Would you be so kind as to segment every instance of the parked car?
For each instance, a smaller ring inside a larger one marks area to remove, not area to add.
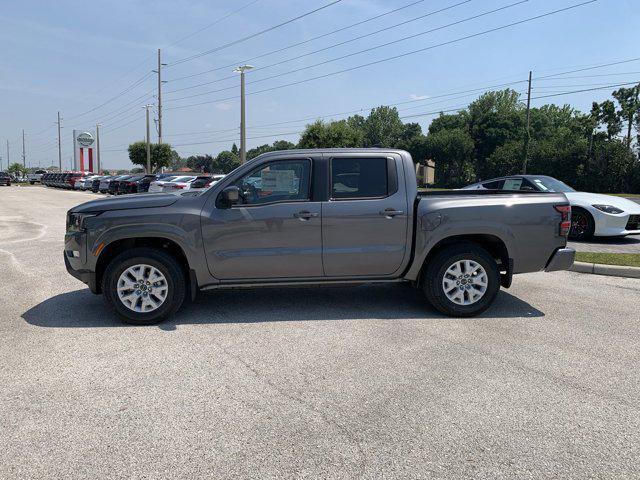
[[[75,207],[67,212],[64,258],[68,272],[88,285],[93,293],[101,293],[127,323],[152,324],[175,313],[187,297],[194,299],[198,290],[285,285],[326,285],[404,282],[417,287],[440,313],[461,317],[477,315],[490,306],[501,286],[510,287],[513,274],[567,269],[572,265],[575,251],[566,247],[570,221],[570,205],[563,193],[463,190],[418,193],[413,160],[406,151],[386,149],[325,149],[265,153],[244,164],[209,189],[187,195],[162,194],[118,197],[91,201]],[[261,189],[253,187],[255,178],[261,178]]]
[[[98,176],[93,179],[91,185],[90,189],[93,193],[97,193],[99,192],[99,188],[101,181],[109,177],[111,177],[107,175],[101,175],[103,176]]]
[[[157,176],[162,178],[156,180],[151,182],[148,191],[150,193],[158,193],[163,191],[164,184],[169,182],[179,177],[178,175],[172,176],[166,176]]]
[[[610,237],[640,234],[640,204],[628,199],[611,195],[607,195],[585,192],[579,192],[570,187],[563,182],[552,177],[541,175],[512,175],[488,180],[470,185],[463,189],[483,189],[519,191],[554,192],[563,192],[572,206],[570,238],[583,241],[595,237]]]
[[[190,185],[189,190],[198,190],[207,188],[216,183],[225,177],[225,175],[217,174],[212,175],[206,175],[198,176]]]
[[[185,190],[189,189],[192,182],[199,177],[195,176],[182,176],[173,179],[169,182],[165,182],[162,187],[162,191],[168,193]]]
[[[120,182],[118,188],[118,194],[123,194],[140,193],[148,191],[149,186],[151,182],[155,179],[155,175],[151,174],[138,174]]]
[[[119,183],[133,176],[134,175],[126,174],[128,175],[124,175],[118,176],[112,179],[109,183],[108,189],[108,193],[113,195],[117,195],[119,190]]]
[[[70,189],[74,189],[76,181],[80,178],[82,178],[84,174],[80,172],[70,172],[64,174],[63,188]]]
[[[6,172],[0,172],[0,185],[11,186],[11,179],[10,175]]]
[[[112,176],[108,176],[101,180],[100,184],[99,185],[99,192],[102,193],[108,193],[109,189],[110,182],[119,176],[117,175],[110,175]]]
[[[86,177],[83,185],[81,189],[85,191],[93,189],[92,188],[93,182],[96,178],[100,178],[100,175],[94,175],[96,174]]]
[[[37,170],[33,173],[28,173],[26,177],[28,182],[32,185],[36,183],[41,183],[43,175],[47,173],[47,171],[45,170]]]

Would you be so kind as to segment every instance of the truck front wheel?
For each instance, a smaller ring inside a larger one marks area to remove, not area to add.
[[[186,289],[185,277],[177,261],[170,255],[158,249],[140,247],[131,249],[120,254],[113,259],[106,268],[102,281],[102,289],[105,299],[122,318],[124,322],[137,325],[151,325],[159,322],[176,312],[184,301]]]
[[[459,243],[445,248],[429,261],[424,273],[422,286],[428,301],[439,311],[449,316],[462,317],[469,317],[477,315],[486,310],[492,303],[500,288],[500,276],[498,267],[496,262],[486,250],[472,243]]]

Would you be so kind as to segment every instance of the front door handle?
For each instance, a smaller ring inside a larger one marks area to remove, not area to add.
[[[397,215],[402,215],[404,211],[394,209],[392,208],[387,208],[387,209],[380,211],[379,214],[384,216],[388,218],[391,218]]]
[[[319,215],[318,213],[314,213],[307,211],[301,211],[297,213],[292,214],[294,215],[293,216],[301,220],[308,220],[311,218],[318,217]]]

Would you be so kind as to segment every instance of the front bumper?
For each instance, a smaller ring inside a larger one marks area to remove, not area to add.
[[[574,262],[575,258],[575,250],[571,248],[560,248],[556,250],[547,263],[545,270],[547,272],[566,270],[570,269]]]
[[[622,236],[640,234],[640,229],[634,228],[638,225],[634,222],[630,222],[630,217],[640,215],[640,209],[630,212],[626,212],[622,214],[607,214],[596,209],[590,210],[595,222],[595,227],[594,236]]]
[[[89,268],[91,263],[87,261],[86,235],[79,232],[65,234],[65,245],[63,254],[66,268],[70,274],[84,283],[89,286],[90,290],[94,293],[98,293],[96,281],[95,269]]]
[[[93,293],[99,293],[97,288],[95,272],[90,271],[85,269],[77,269],[72,266],[73,257],[70,258],[69,252],[65,250],[63,253],[64,258],[65,266],[68,272],[73,276],[87,285]]]

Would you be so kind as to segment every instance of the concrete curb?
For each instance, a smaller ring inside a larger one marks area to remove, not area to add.
[[[570,271],[592,274],[628,278],[640,278],[640,267],[622,266],[599,264],[579,262],[574,262],[573,266],[570,269]]]

